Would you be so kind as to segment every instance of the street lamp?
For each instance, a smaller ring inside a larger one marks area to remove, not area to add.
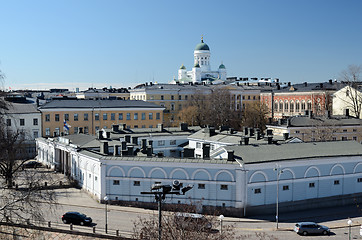
[[[349,237],[349,240],[351,240],[351,229],[352,221],[350,218],[347,222],[347,223],[349,226],[349,235],[348,233]]]
[[[220,238],[221,240],[222,230],[222,222],[224,218],[224,215],[220,215],[218,218],[218,219],[220,222]]]
[[[277,192],[276,201],[276,227],[278,230],[279,216],[279,178],[281,173],[283,173],[282,169],[281,171],[280,169],[280,165],[278,164],[276,164],[276,168],[274,168],[274,171],[276,171],[277,177],[276,175],[277,179],[277,190],[276,194]]]
[[[105,205],[105,233],[109,232],[108,231],[108,225],[107,212],[107,208],[108,200],[109,200],[108,196],[106,196],[104,197]]]
[[[153,194],[155,198],[155,199],[158,203],[158,210],[159,226],[158,230],[159,234],[158,235],[158,239],[161,240],[162,232],[162,223],[161,225],[162,213],[161,211],[162,207],[162,200],[164,200],[167,194],[185,195],[185,193],[193,188],[193,185],[190,185],[190,184],[185,187],[181,188],[182,184],[177,180],[174,180],[172,186],[170,185],[164,185],[160,183],[152,185],[151,190],[150,192],[141,192],[141,194]]]

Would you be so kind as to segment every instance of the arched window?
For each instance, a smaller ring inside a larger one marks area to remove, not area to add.
[[[279,111],[283,112],[283,103],[281,100],[279,103]]]
[[[296,112],[300,112],[300,103],[298,100],[296,103]]]
[[[274,103],[274,111],[277,112],[278,112],[278,103],[276,100]]]
[[[307,106],[307,110],[312,110],[312,105],[311,101],[308,101]]]
[[[306,108],[305,103],[305,101],[303,99],[301,106],[301,110],[304,111],[305,111],[305,106]]]
[[[288,101],[285,101],[284,107],[284,111],[287,112],[289,111],[288,105],[289,107]]]
[[[294,103],[292,100],[290,103],[290,112],[294,112]]]

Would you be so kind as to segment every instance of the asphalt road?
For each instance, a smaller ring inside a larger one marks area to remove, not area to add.
[[[233,224],[237,235],[248,236],[244,239],[259,239],[255,234],[265,234],[269,236],[273,236],[277,239],[348,239],[348,229],[347,221],[349,216],[353,222],[351,229],[351,239],[360,239],[359,232],[361,228],[362,216],[359,209],[355,206],[333,208],[296,212],[280,213],[279,216],[280,221],[278,230],[273,216],[268,215],[264,216],[258,216],[251,218],[233,218],[225,217],[223,224]],[[59,226],[68,228],[69,226],[61,222],[61,218],[62,214],[68,211],[78,211],[84,213],[92,218],[97,232],[104,232],[105,224],[105,205],[99,203],[82,190],[72,189],[64,189],[56,190],[59,198],[59,203],[54,214],[48,213],[47,220]],[[122,236],[130,236],[135,222],[140,217],[147,217],[151,214],[158,214],[156,211],[139,208],[114,206],[115,205],[107,205],[107,211],[108,226],[109,232],[114,234],[117,229]],[[314,221],[331,228],[332,235],[328,236],[298,236],[293,230],[295,223],[300,221]],[[77,228],[88,229],[92,232],[92,227],[86,227],[74,226]],[[269,239],[265,237],[263,239]],[[219,228],[219,226],[214,227]]]

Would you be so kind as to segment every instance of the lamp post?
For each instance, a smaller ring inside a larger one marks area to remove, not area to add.
[[[108,200],[109,200],[108,196],[106,196],[104,197],[105,203],[105,231],[107,234],[108,230],[108,225],[107,212],[107,208]]]
[[[274,168],[274,171],[276,171],[277,182],[276,201],[276,227],[278,230],[279,216],[279,178],[281,173],[283,173],[282,169],[281,171],[280,169],[280,165],[278,164],[276,164],[276,168]]]
[[[347,222],[347,223],[349,226],[349,232],[348,237],[349,235],[349,240],[351,240],[351,229],[352,221],[350,218]]]
[[[224,217],[224,215],[220,215],[218,218],[218,219],[220,222],[220,238],[221,240],[222,232],[222,224]]]
[[[153,194],[158,204],[158,210],[159,226],[158,233],[159,231],[158,239],[161,240],[162,232],[162,210],[161,212],[162,206],[162,200],[164,200],[167,194],[185,195],[185,193],[193,188],[193,185],[190,185],[190,184],[185,187],[181,188],[182,184],[177,180],[174,180],[172,186],[170,185],[164,185],[160,183],[152,185],[151,190],[150,192],[141,192],[141,194]]]

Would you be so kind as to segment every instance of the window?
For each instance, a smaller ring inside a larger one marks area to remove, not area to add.
[[[171,103],[171,111],[174,111],[175,109],[175,104],[173,103]]]
[[[138,113],[134,113],[134,120],[138,120]]]
[[[285,101],[284,108],[285,112],[289,112],[288,111],[289,107],[288,109],[289,106],[288,101]]]
[[[138,125],[134,125],[134,128],[138,128]]]
[[[172,94],[171,96],[171,100],[174,100],[174,96]]]
[[[248,96],[248,100],[250,100],[250,96]]]
[[[347,129],[343,129],[343,132],[347,132]]]
[[[357,129],[353,129],[353,132],[357,132]]]
[[[242,99],[245,100],[245,96],[242,96]]]
[[[95,181],[99,180],[98,179],[96,175],[95,177]]]
[[[362,182],[362,178],[358,178],[357,181],[357,182],[361,183],[359,182]]]
[[[274,111],[277,112],[278,110],[278,102],[275,102],[274,105]]]
[[[158,142],[158,146],[164,146],[165,145],[165,141],[163,140],[159,140]]]
[[[294,102],[290,102],[290,112],[294,112]]]
[[[355,136],[354,136],[351,138],[355,141],[357,141],[357,137]]]
[[[282,112],[283,110],[283,103],[281,100],[279,103],[279,111]]]
[[[20,126],[24,126],[25,124],[25,119],[20,119]]]
[[[107,120],[108,116],[107,112],[106,114],[105,112],[103,115],[103,120]]]
[[[256,188],[258,189],[254,189],[254,194],[260,194],[261,192],[261,188]]]
[[[48,122],[50,121],[50,114],[46,114],[45,117],[45,121]]]
[[[98,121],[99,121],[99,114],[97,113],[95,113],[95,120]]]
[[[46,128],[45,130],[45,134],[46,136],[50,136],[50,128]]]
[[[146,125],[142,125],[142,128],[146,128]]]
[[[149,120],[152,120],[153,118],[153,113],[149,113]]]
[[[188,96],[186,94],[185,96],[185,100],[188,100]]]
[[[296,102],[296,112],[300,112],[300,102]]]
[[[156,113],[156,119],[159,120],[160,118],[160,113]]]
[[[115,120],[115,113],[111,113],[111,120]]]
[[[256,96],[253,96],[253,100],[256,100]]]
[[[99,129],[99,126],[95,126],[95,131],[96,133]]]
[[[220,184],[220,190],[228,190],[228,185],[226,185],[222,184],[221,186]]]
[[[170,145],[176,145],[176,140],[170,140]]]
[[[179,110],[182,110],[182,104],[179,104],[178,108],[179,106]]]
[[[178,98],[180,100],[182,100],[182,96],[180,94]]]
[[[201,148],[201,143],[199,142],[196,143],[196,148]]]
[[[153,128],[153,125],[149,125],[149,128]]]
[[[88,113],[84,113],[84,121],[88,121]]]
[[[120,185],[120,180],[113,180],[113,185]]]
[[[118,120],[123,120],[123,113],[119,113],[118,118]]]
[[[77,134],[78,132],[78,127],[74,127],[74,134]]]
[[[334,185],[339,185],[340,183],[340,181],[338,180],[334,180]]]
[[[307,110],[312,110],[312,105],[311,101],[308,101],[307,106]]]
[[[140,186],[140,181],[134,181],[133,184],[133,186]]]
[[[33,120],[33,125],[38,125],[38,120],[39,119],[35,118]]]
[[[283,187],[283,191],[285,191],[289,190],[289,185],[284,185]]]
[[[198,189],[205,189],[205,184],[198,184]]]
[[[69,114],[64,114],[64,119],[65,121],[69,121]]]
[[[84,134],[88,134],[89,132],[87,125],[85,128],[84,126]]]
[[[336,137],[332,137],[332,140],[335,141],[338,139]]]
[[[145,120],[146,119],[146,115],[147,114],[143,113],[141,115],[141,120]]]
[[[126,115],[126,120],[131,120],[131,115],[132,114],[128,113]]]
[[[39,137],[38,131],[34,131],[33,133],[34,139]]]
[[[74,121],[78,121],[78,114],[76,112],[74,115]]]
[[[343,141],[347,141],[348,139],[348,137],[342,136],[341,140]]]
[[[161,100],[164,100],[164,96],[162,94],[161,96]]]
[[[297,134],[299,134],[301,132],[298,130],[294,132]]]
[[[55,114],[55,121],[58,122],[59,122],[59,114]]]
[[[305,101],[302,101],[301,108],[302,111],[305,111]]]

